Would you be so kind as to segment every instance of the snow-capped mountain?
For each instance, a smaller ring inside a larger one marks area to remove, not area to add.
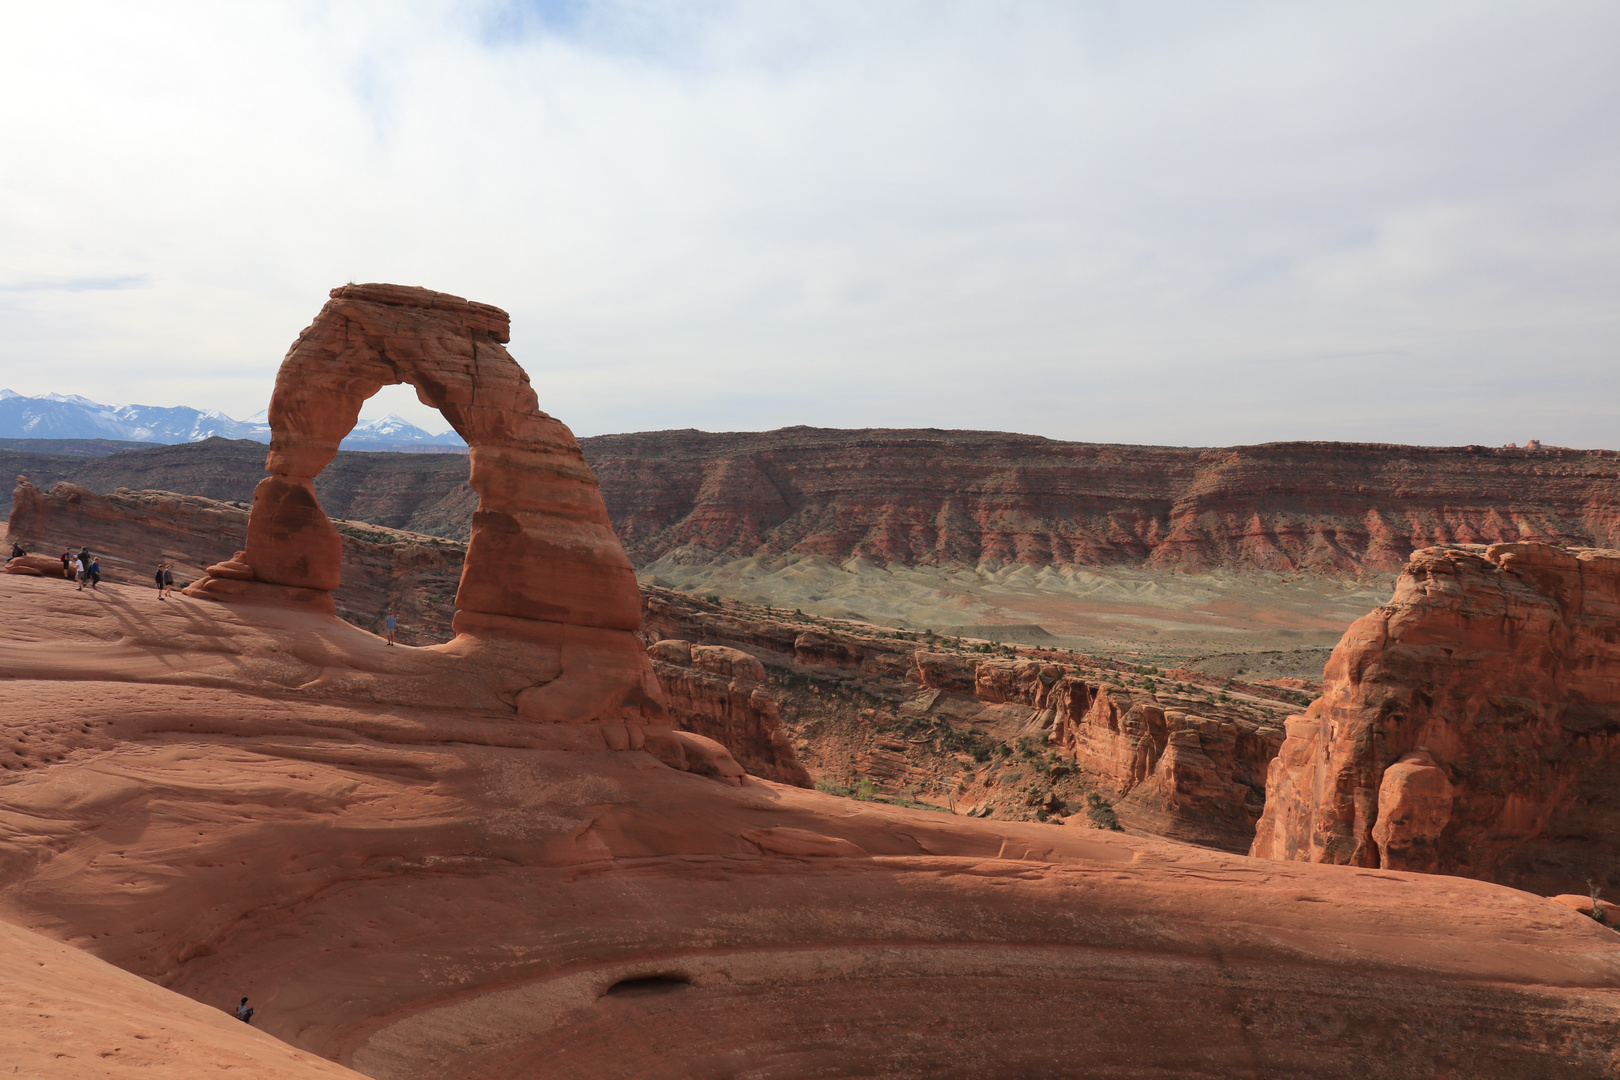
[[[198,441],[215,436],[269,442],[270,429],[263,412],[240,422],[216,410],[199,410],[185,406],[103,405],[77,395],[47,394],[29,397],[7,389],[0,391],[0,438],[72,439],[96,438],[166,444]],[[342,444],[343,449],[362,450],[463,450],[466,443],[452,431],[434,435],[391,413],[379,419],[360,421]]]

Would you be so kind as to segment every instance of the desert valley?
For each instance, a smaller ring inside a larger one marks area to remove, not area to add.
[[[789,429],[737,434],[671,431],[574,439],[507,351],[509,316],[497,308],[414,287],[341,286],[286,355],[269,408],[270,446],[225,438],[168,446],[7,440],[0,462],[15,477],[6,539],[24,549],[0,580],[0,1040],[18,1076],[451,1077],[1599,1077],[1620,1074],[1620,884],[1620,461],[1614,451],[1309,443],[1206,449],[1088,444],[974,431]],[[468,455],[339,452],[366,398],[400,382],[443,413],[470,447]],[[103,566],[95,588],[64,580],[62,553],[84,545]],[[180,589],[160,600],[151,571],[172,564]],[[246,1026],[226,1011],[245,995],[257,1012]]]

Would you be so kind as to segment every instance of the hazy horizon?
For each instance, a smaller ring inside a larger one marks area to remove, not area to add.
[[[0,229],[0,383],[18,392],[215,409],[237,419],[264,409],[281,356],[336,286],[352,280],[426,285],[510,310],[513,354],[532,376],[542,406],[583,435],[686,428],[743,431],[793,426],[997,430],[1092,442],[1208,447],[1306,440],[1445,445],[1614,445],[1620,389],[1620,8],[1600,3],[1408,4],[773,4],[456,0],[328,5],[284,3],[35,6],[11,13],[0,47]],[[367,405],[439,433],[449,425],[396,388]]]

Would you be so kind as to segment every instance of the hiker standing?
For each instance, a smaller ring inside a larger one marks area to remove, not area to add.
[[[163,564],[159,564],[154,574],[154,578],[159,600],[165,599],[164,590],[164,572],[165,568]]]
[[[90,585],[93,590],[99,591],[100,569],[99,560],[92,558],[87,570],[87,579]]]
[[[396,616],[394,611],[391,607],[386,617],[385,622],[387,644],[391,646],[395,645]]]
[[[86,574],[85,564],[76,556],[71,556],[71,563],[73,579],[78,581],[78,591],[82,591]]]
[[[72,556],[70,551],[66,550],[60,555],[60,560],[62,564],[62,576],[66,579],[71,580],[71,568]]]
[[[172,572],[172,568],[167,564],[163,564],[160,570],[161,579],[160,584],[161,596],[164,598],[171,598],[174,581],[174,576]]]

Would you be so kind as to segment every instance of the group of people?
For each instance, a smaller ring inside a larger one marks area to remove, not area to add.
[[[94,590],[98,590],[101,574],[100,563],[93,556],[86,546],[76,555],[69,550],[64,551],[60,556],[64,577],[78,582],[77,588],[81,591],[88,585]]]
[[[86,586],[98,592],[101,579],[101,568],[99,560],[85,546],[75,553],[69,548],[60,554],[63,578],[78,582],[77,589],[82,591]],[[160,601],[172,597],[174,578],[172,566],[166,563],[160,563],[153,575]],[[10,559],[22,558],[30,553],[19,543],[13,542]]]

